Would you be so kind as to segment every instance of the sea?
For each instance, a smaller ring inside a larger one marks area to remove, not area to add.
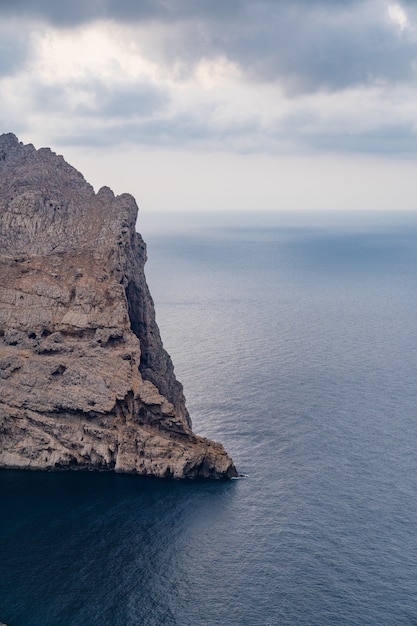
[[[151,479],[103,473],[0,471],[0,621],[10,626],[415,626],[417,622],[417,213],[408,212],[259,212],[218,212],[210,214],[140,214],[138,225],[149,247],[146,271],[165,348],[172,356],[177,377],[183,384],[195,432],[224,443],[242,476],[232,481],[184,481]]]

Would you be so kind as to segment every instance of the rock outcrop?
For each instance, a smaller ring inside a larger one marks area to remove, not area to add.
[[[199,477],[230,478],[238,474],[222,445],[195,435],[192,431],[181,384],[176,380],[171,359],[164,349],[155,319],[153,302],[144,275],[146,248],[141,236],[135,232],[137,205],[130,194],[115,195],[105,186],[96,194],[81,174],[49,149],[24,145],[12,134],[0,135],[0,466],[5,468],[56,469],[96,469],[161,477]]]

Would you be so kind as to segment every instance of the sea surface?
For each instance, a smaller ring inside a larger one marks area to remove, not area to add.
[[[173,358],[177,376],[183,383],[195,431],[224,443],[244,477],[227,482],[162,481],[101,473],[60,473],[0,472],[0,620],[11,626],[322,626],[417,625],[417,214],[353,213],[349,214],[283,213],[141,216],[138,224],[148,244],[147,274],[165,347]]]

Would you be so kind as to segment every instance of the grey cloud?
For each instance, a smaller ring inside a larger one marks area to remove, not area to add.
[[[210,18],[219,21],[226,19],[233,22],[239,14],[244,14],[248,6],[255,4],[265,5],[271,11],[283,6],[298,7],[302,8],[308,6],[343,6],[357,4],[360,0],[212,0],[91,0],[73,0],[69,2],[62,3],[55,0],[2,0],[0,7],[0,13],[8,15],[28,15],[47,20],[57,25],[68,25],[86,22],[96,19],[105,18],[128,21],[128,22],[147,19],[174,21],[186,19],[196,20]]]
[[[189,72],[200,59],[226,55],[240,65],[251,80],[280,81],[290,94],[324,89],[334,90],[375,81],[402,81],[414,78],[417,55],[416,35],[412,29],[401,32],[388,19],[386,2],[379,0],[92,0],[74,0],[62,3],[51,0],[1,0],[0,14],[31,15],[64,26],[90,21],[96,18],[107,18],[128,23],[149,22],[149,29],[155,21],[166,26],[165,34],[152,39],[150,53],[167,64],[180,62]],[[404,5],[417,24],[417,7],[409,0]]]
[[[257,1],[247,6],[245,16],[232,25],[220,22],[214,27],[210,21],[202,22],[197,32],[192,25],[188,25],[176,43],[171,45],[167,56],[173,58],[176,51],[192,64],[194,59],[222,52],[240,65],[252,80],[281,81],[290,93],[308,92],[322,89],[337,90],[354,85],[365,84],[377,81],[401,81],[414,78],[417,55],[416,36],[412,29],[401,32],[388,18],[385,3],[371,1],[358,4],[328,5],[314,3],[302,7],[300,3],[275,4]],[[181,51],[180,42],[186,40],[189,44]],[[417,18],[415,9],[412,16]]]
[[[223,129],[214,128],[210,121],[209,110],[193,115],[187,115],[180,113],[170,116],[160,116],[153,119],[132,120],[126,119],[115,120],[111,123],[100,121],[93,127],[85,122],[78,125],[78,134],[72,129],[70,134],[57,136],[54,141],[61,145],[81,145],[98,147],[117,144],[128,143],[148,145],[196,147],[205,145],[205,149],[210,149],[210,146],[228,145],[235,148],[241,144],[247,136],[259,133],[259,125],[256,119],[252,124],[231,125]]]
[[[88,0],[71,0],[71,2],[58,2],[54,0],[2,0],[0,7],[0,13],[8,16],[13,15],[27,16],[47,21],[58,26],[70,26],[84,23],[98,19],[120,19],[125,21],[151,19],[153,18],[160,19],[165,16],[171,18],[177,12],[166,7],[164,1],[152,0]]]
[[[37,19],[45,20],[56,25],[65,26],[77,24],[99,18],[104,16],[102,3],[95,0],[90,0],[88,3],[83,0],[71,0],[71,2],[59,2],[52,0],[2,0],[0,7],[0,14],[8,17],[12,16],[31,17]]]
[[[125,143],[172,146],[192,144],[199,140],[213,140],[213,135],[209,133],[208,127],[199,121],[188,116],[179,115],[170,119],[164,118],[149,121],[135,122],[123,120],[118,123],[108,124],[99,124],[93,127],[85,125],[80,132],[66,136],[62,135],[55,138],[55,142],[61,144],[91,146],[99,147]]]
[[[291,95],[323,90],[331,92],[380,82],[388,84],[415,79],[417,52],[416,29],[401,29],[389,20],[387,12],[388,2],[377,0],[159,0],[74,0],[70,3],[60,3],[55,0],[0,0],[0,15],[29,15],[47,20],[59,26],[71,25],[102,17],[127,22],[141,22],[148,20],[149,37],[143,39],[143,29],[139,30],[140,45],[149,59],[169,64],[191,73],[201,59],[215,58],[223,54],[240,65],[247,79],[253,81],[280,82]],[[68,127],[68,135],[56,138],[58,144],[107,145],[126,142],[157,145],[224,147],[238,151],[333,151],[416,154],[415,134],[410,123],[395,124],[394,118],[375,129],[371,119],[368,130],[348,132],[343,129],[333,132],[326,127],[324,110],[318,120],[313,110],[302,111],[298,120],[282,120],[279,126],[265,130],[254,112],[253,119],[221,128],[213,123],[209,100],[205,111],[175,113],[175,101],[171,104],[169,90],[144,82],[134,85],[124,81],[110,85],[91,76],[68,84],[42,85],[34,78],[26,97],[32,108],[76,121],[77,131]],[[14,38],[6,32],[0,40],[0,73],[13,72],[25,59],[29,49],[21,37]],[[417,6],[410,1],[400,3],[407,9],[412,24],[417,27]],[[152,30],[154,20],[163,27]],[[366,128],[366,120],[362,117],[362,128]]]
[[[112,85],[111,87],[101,82],[95,82],[86,86],[89,92],[93,94],[93,103],[88,106],[82,106],[78,107],[77,112],[82,114],[98,116],[104,116],[108,118],[139,116],[144,116],[153,114],[166,106],[170,100],[166,90],[147,83],[138,83],[134,85]]]
[[[417,152],[417,143],[411,123],[392,123],[370,130],[345,132],[338,130],[327,130],[318,124],[315,130],[309,130],[309,113],[299,117],[299,124],[282,124],[277,128],[270,127],[266,133],[256,117],[244,123],[231,125],[221,129],[215,127],[211,124],[209,111],[194,116],[179,114],[171,117],[163,116],[143,120],[116,119],[109,123],[100,120],[93,126],[85,121],[77,124],[77,131],[55,137],[54,142],[60,145],[77,145],[103,147],[118,144],[135,144],[170,147],[188,147],[196,149],[200,147],[206,150],[223,148],[242,153],[255,153],[259,152],[275,154],[292,153],[342,152],[349,153],[385,154],[415,156]]]
[[[385,127],[374,130],[357,133],[340,133],[329,135],[322,134],[310,139],[316,150],[324,151],[328,150],[349,153],[378,154],[398,156],[398,155],[411,156],[416,156],[417,152],[417,145],[415,132],[411,124],[391,124]]]
[[[30,53],[30,45],[27,39],[22,36],[18,36],[7,28],[7,24],[0,27],[0,76],[13,75],[22,66],[23,66]]]
[[[268,133],[272,140],[270,145],[287,142],[288,147],[291,143],[296,150],[304,152],[328,152],[397,155],[417,155],[417,138],[413,120],[397,120],[387,112],[386,118],[380,117],[377,122],[371,108],[361,112],[357,111],[357,117],[337,124],[332,116],[331,102],[323,103],[322,111],[312,110],[307,107],[294,113],[289,113],[278,122],[270,125]]]
[[[150,83],[139,82],[134,84],[123,83],[110,85],[99,80],[92,78],[91,79],[75,80],[62,84],[47,85],[41,82],[34,83],[30,89],[31,101],[38,109],[56,114],[61,114],[66,112],[81,118],[85,117],[104,118],[108,120],[123,118],[149,116],[161,111],[169,102],[169,97],[165,89],[155,86]]]

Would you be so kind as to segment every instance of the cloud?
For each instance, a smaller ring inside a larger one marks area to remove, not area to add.
[[[109,183],[121,192],[137,184],[137,197],[152,206],[156,195],[161,208],[175,196],[178,208],[206,202],[206,208],[234,205],[239,208],[316,207],[398,207],[399,188],[402,203],[415,208],[414,161],[417,154],[417,6],[414,0],[102,0],[59,2],[54,0],[0,0],[0,106],[3,131],[16,132],[23,141],[52,146],[77,166],[99,186]]]
[[[169,96],[165,90],[146,83],[140,83],[124,85],[108,85],[101,83],[95,84],[88,83],[88,91],[93,95],[91,105],[84,105],[79,108],[79,112],[87,115],[100,116],[107,118],[121,118],[125,119],[138,116],[140,117],[152,115],[164,108],[169,102]]]
[[[409,21],[406,13],[404,9],[398,4],[390,4],[388,7],[388,14],[390,18],[394,23],[398,25],[401,31],[409,26]]]
[[[243,153],[296,153],[322,151],[413,153],[417,119],[415,113],[416,90],[414,86],[417,65],[416,8],[411,4],[381,0],[347,1],[323,0],[227,0],[128,1],[94,0],[60,4],[46,0],[2,0],[0,14],[9,15],[0,45],[6,49],[0,60],[0,97],[6,130],[39,129],[53,142],[95,146],[133,143],[213,150],[223,149]]]
[[[218,103],[210,101],[198,107],[191,100],[196,95],[190,92],[189,108],[179,107],[174,98],[157,109],[152,107],[142,112],[132,107],[130,115],[119,115],[117,104],[114,116],[108,113],[108,107],[86,110],[80,106],[73,114],[74,122],[69,128],[65,123],[68,114],[65,108],[60,109],[62,117],[52,118],[49,129],[55,143],[62,145],[97,146],[128,145],[158,146],[210,152],[222,150],[243,154],[314,154],[330,152],[339,153],[416,154],[416,128],[413,102],[417,99],[417,92],[391,94],[391,100],[378,89],[364,91],[360,89],[334,94],[331,99],[324,93],[305,96],[289,102],[276,93],[276,103],[281,99],[278,112],[262,106],[270,93],[257,93],[258,106],[251,107],[250,97],[254,103],[254,95],[248,92],[246,108],[240,106],[246,92],[242,86],[242,91],[237,93],[233,102],[229,101],[222,110]]]
[[[73,26],[89,22],[98,19],[122,20],[128,23],[152,20],[163,21],[172,23],[187,20],[197,21],[210,19],[217,23],[226,21],[232,23],[247,12],[248,7],[254,4],[264,5],[268,11],[282,8],[288,4],[287,0],[232,0],[226,2],[222,0],[175,0],[171,2],[164,0],[94,0],[87,2],[83,0],[73,0],[69,3],[60,3],[55,0],[2,0],[0,7],[0,13],[7,15],[16,15],[27,16],[46,20],[55,25],[62,26]],[[295,9],[309,7],[354,6],[359,0],[293,0],[292,4]]]
[[[164,0],[92,0],[87,3],[83,0],[74,0],[70,3],[58,3],[54,0],[3,0],[0,12],[43,19],[61,27],[90,23],[95,20],[111,20],[138,27],[138,37],[145,39],[150,54],[166,65],[181,67],[183,72],[191,71],[199,60],[223,55],[239,66],[251,80],[278,80],[291,92],[299,93],[323,89],[335,90],[350,86],[380,80],[396,81],[409,79],[415,76],[414,65],[417,57],[415,31],[408,27],[416,17],[416,9],[408,6],[407,11],[398,3],[388,3],[382,0],[346,1],[324,0],[227,0],[177,0],[171,3]],[[149,31],[148,38],[143,31],[144,25]],[[398,28],[404,36],[398,39]]]
[[[55,84],[50,85],[36,82],[29,87],[25,95],[29,96],[34,110],[55,113],[59,111],[62,116],[70,116],[84,118],[91,123],[90,117],[102,119],[109,121],[113,120],[149,117],[162,109],[169,103],[169,98],[164,90],[147,83],[129,83],[107,84],[98,80],[79,80],[67,83]]]
[[[165,53],[165,62],[180,60],[191,68],[197,59],[210,58],[220,53],[238,65],[251,81],[277,81],[290,93],[303,93],[326,89],[330,91],[342,89],[350,86],[381,81],[397,82],[414,78],[417,54],[415,32],[411,29],[404,31],[403,37],[397,38],[398,23],[389,18],[386,4],[376,0],[359,3],[292,3],[252,2],[241,6],[241,10],[233,21],[208,19],[195,22],[191,19],[181,24],[160,44]]]
[[[71,2],[54,2],[54,0],[2,0],[0,7],[0,13],[7,17],[12,16],[26,18],[32,18],[36,20],[44,20],[59,26],[71,26],[96,19],[102,14],[106,4],[96,0],[90,0],[88,3],[83,0],[71,0]]]
[[[60,3],[55,0],[2,0],[0,7],[0,13],[7,15],[19,15],[48,21],[52,24],[63,27],[83,24],[98,19],[120,20],[128,23],[152,20],[163,21],[170,23],[187,19],[204,19],[208,17],[223,18],[229,16],[229,19],[245,7],[246,0],[229,0],[225,3],[221,0],[212,0],[208,2],[201,0],[175,0],[171,3],[164,0],[104,0],[91,0],[87,2],[83,0],[73,0],[67,3]]]
[[[0,76],[11,76],[25,64],[31,52],[30,38],[24,33],[20,29],[14,20],[6,20],[0,24]]]

